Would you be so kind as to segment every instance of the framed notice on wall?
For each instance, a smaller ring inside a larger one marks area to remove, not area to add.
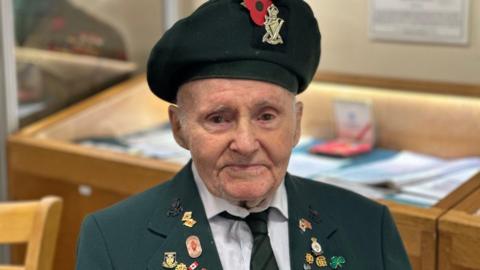
[[[469,14],[470,0],[370,0],[369,5],[369,35],[371,39],[378,40],[413,42],[466,45],[468,42],[469,22],[468,18]]]

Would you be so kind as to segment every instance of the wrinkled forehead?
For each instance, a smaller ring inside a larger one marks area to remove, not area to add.
[[[180,86],[177,96],[177,104],[180,106],[189,106],[208,107],[216,105],[233,105],[258,106],[263,104],[268,105],[286,106],[291,104],[295,99],[295,95],[278,85],[267,82],[252,80],[213,78],[214,79],[206,79],[191,81]]]

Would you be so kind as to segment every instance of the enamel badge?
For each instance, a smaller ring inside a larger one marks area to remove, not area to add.
[[[321,245],[318,243],[317,238],[313,237],[311,239],[312,242],[311,245],[312,252],[316,255],[317,255],[317,256],[322,254],[323,252]]]
[[[192,263],[188,268],[188,270],[195,270],[199,265],[200,264],[196,261]]]
[[[308,229],[312,230],[312,224],[307,220],[305,218],[301,218],[299,221],[299,228],[303,231],[301,232],[305,232]]]
[[[164,255],[164,260],[162,264],[163,267],[168,269],[172,269],[176,267],[178,263],[176,259],[176,252],[165,252]]]
[[[345,258],[342,256],[333,256],[330,261],[330,267],[333,269],[337,269],[343,267],[343,263],[344,265],[346,262]]]
[[[197,236],[193,235],[190,235],[186,240],[186,245],[188,253],[191,258],[198,258],[202,253],[202,249],[201,245],[200,240]]]

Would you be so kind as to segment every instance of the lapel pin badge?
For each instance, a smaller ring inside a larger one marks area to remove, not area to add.
[[[190,211],[186,211],[188,212],[185,212],[182,218],[182,221],[186,221],[192,218],[192,212]]]
[[[162,265],[164,268],[171,269],[175,268],[178,264],[177,260],[176,259],[176,252],[165,252],[164,255],[164,259]]]
[[[194,261],[188,268],[188,270],[195,270],[199,265],[200,264],[196,261]]]
[[[314,262],[314,256],[310,253],[306,253],[305,256],[305,263],[309,265],[312,265]]]
[[[188,270],[187,266],[183,263],[178,264],[175,268],[175,270]]]
[[[310,230],[312,229],[312,225],[309,221],[304,218],[301,218],[299,221],[299,228],[303,231],[301,232],[305,232],[308,228]]]
[[[343,267],[343,266],[346,262],[345,258],[342,256],[333,256],[330,261],[330,267],[334,269],[337,269]]]
[[[319,254],[320,256],[323,252],[321,245],[319,244],[316,237],[312,237],[311,239],[312,243],[311,244],[311,248],[313,253],[318,256]]]
[[[183,211],[183,207],[181,203],[181,200],[177,198],[172,203],[168,211],[167,212],[167,216],[170,217],[175,217],[182,213]]]
[[[316,258],[315,262],[317,266],[317,267],[322,268],[326,267],[328,266],[326,257],[321,255]]]
[[[188,227],[192,228],[197,222],[197,221],[192,218],[192,214],[193,215],[191,211],[186,211],[182,217],[183,224]]]
[[[201,255],[203,250],[201,245],[200,240],[197,236],[193,235],[190,235],[186,240],[186,245],[188,253],[191,258],[197,258]]]
[[[193,219],[190,219],[185,221],[184,222],[183,224],[188,227],[191,228],[198,222]]]

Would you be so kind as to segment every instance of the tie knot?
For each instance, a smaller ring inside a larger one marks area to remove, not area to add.
[[[268,230],[267,224],[268,220],[268,211],[269,209],[264,210],[264,211],[256,213],[250,213],[245,219],[245,220],[248,225],[254,236],[260,234],[267,234]]]

